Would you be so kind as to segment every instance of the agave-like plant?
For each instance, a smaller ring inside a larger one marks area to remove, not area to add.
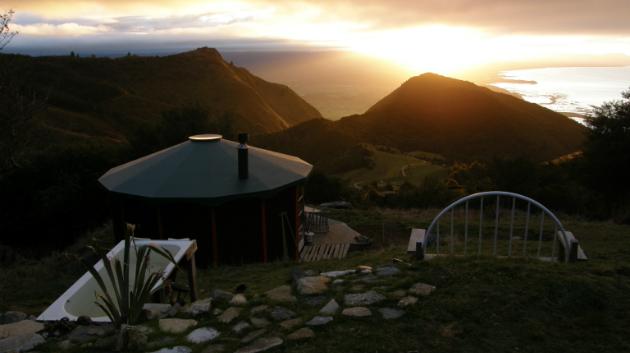
[[[155,272],[147,274],[152,251],[176,265],[176,261],[170,253],[162,248],[151,245],[138,248],[135,243],[132,235],[126,233],[124,247],[124,257],[122,263],[118,258],[111,260],[104,253],[101,256],[108,279],[112,286],[108,288],[102,275],[92,266],[83,261],[103,292],[97,294],[95,303],[104,311],[117,328],[124,324],[133,325],[139,322],[144,304],[148,302],[151,295],[151,290],[162,277],[162,273]],[[130,254],[132,242],[136,258],[134,280],[131,284]]]

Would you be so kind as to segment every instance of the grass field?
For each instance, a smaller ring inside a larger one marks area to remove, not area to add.
[[[370,150],[373,163],[373,168],[361,168],[344,173],[338,176],[352,184],[364,185],[380,181],[384,181],[390,183],[398,183],[407,182],[417,186],[421,184],[427,176],[440,177],[446,176],[447,168],[437,164],[432,163],[431,160],[440,160],[440,156],[424,152],[414,152],[407,154],[380,150],[372,147]]]
[[[444,258],[422,262],[413,262],[411,267],[401,266],[404,274],[379,280],[374,286],[375,290],[387,293],[397,289],[405,289],[417,281],[433,284],[438,288],[431,296],[422,299],[399,320],[383,321],[378,314],[361,320],[337,317],[333,324],[315,328],[317,338],[297,343],[288,342],[272,352],[554,352],[561,351],[584,352],[630,352],[630,245],[630,227],[606,222],[592,222],[572,217],[560,216],[561,220],[579,239],[590,260],[574,264],[548,263],[529,259],[496,259],[488,257]],[[404,247],[410,227],[426,227],[438,210],[410,210],[371,209],[335,211],[330,215],[347,222],[361,232],[374,238],[376,246],[370,251],[351,253],[347,259],[301,264],[255,264],[198,271],[202,297],[215,288],[231,290],[240,284],[247,284],[251,305],[264,304],[265,298],[255,295],[282,284],[289,283],[293,267],[318,270],[346,269],[358,265],[375,266],[390,263],[393,257],[406,258]],[[5,269],[0,273],[0,310],[17,309],[37,314],[73,282],[81,271],[76,264],[57,255],[38,261],[25,262]],[[226,333],[221,342],[231,349],[239,345],[229,334],[229,326],[218,324],[209,318],[201,321]],[[107,229],[91,234],[101,244],[106,244]],[[304,319],[309,319],[319,308],[311,308],[300,312]],[[343,291],[331,290],[327,295],[341,301]],[[388,300],[385,305],[394,306],[396,300]],[[54,352],[53,348],[46,347],[39,350]],[[201,352],[203,347],[198,347],[194,352]],[[297,311],[297,306],[287,306]]]

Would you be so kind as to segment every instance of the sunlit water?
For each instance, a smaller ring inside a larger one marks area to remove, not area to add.
[[[500,74],[502,81],[493,83],[493,85],[520,95],[527,101],[536,103],[555,111],[580,114],[587,114],[595,106],[600,105],[604,102],[621,98],[621,92],[630,88],[630,66],[623,67],[568,67],[515,70],[505,71]]]

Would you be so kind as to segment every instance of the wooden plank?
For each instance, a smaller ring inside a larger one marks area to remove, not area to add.
[[[324,246],[323,254],[322,255],[322,259],[328,259],[328,255],[331,245],[332,244],[326,243]]]
[[[330,243],[327,245],[327,249],[326,253],[325,258],[328,259],[332,258],[332,254],[334,250],[334,244]]]
[[[336,243],[335,245],[334,243],[334,249],[333,251],[332,258],[338,258],[340,253],[341,244],[340,243]]]
[[[425,230],[423,229],[419,229],[413,228],[410,235],[408,245],[407,252],[410,254],[415,253],[416,249],[416,243],[420,242],[424,244],[425,238]]]
[[[307,255],[306,260],[307,262],[313,261],[313,257],[315,252],[316,252],[317,245],[312,245],[314,246],[311,246]]]

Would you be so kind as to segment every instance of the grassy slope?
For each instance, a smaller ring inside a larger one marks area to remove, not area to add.
[[[630,297],[626,296],[630,288],[630,227],[602,222],[589,222],[574,218],[562,217],[568,229],[573,230],[590,258],[589,262],[569,265],[520,260],[499,260],[487,258],[443,259],[414,264],[404,275],[384,280],[375,285],[383,292],[407,288],[417,280],[437,285],[438,290],[428,298],[424,298],[401,319],[384,323],[377,316],[361,320],[352,320],[338,317],[333,324],[316,329],[317,339],[301,343],[289,343],[275,351],[292,352],[404,352],[416,350],[424,352],[552,352],[569,349],[576,352],[620,352],[630,350],[630,337],[626,334],[630,323]],[[328,270],[348,268],[359,264],[376,265],[387,263],[394,257],[404,257],[403,245],[410,226],[426,226],[437,210],[400,211],[396,210],[352,210],[335,212],[334,216],[345,221],[378,240],[382,221],[386,222],[386,247],[366,252],[356,253],[343,260],[333,260],[298,265],[304,269]],[[71,263],[52,265],[54,257],[21,269],[13,268],[0,272],[0,310],[15,308],[37,313],[75,280],[63,272],[64,268],[79,272]],[[251,265],[198,271],[202,295],[214,288],[231,289],[242,282],[248,285],[252,304],[264,303],[263,298],[251,296],[289,281],[292,264]],[[239,345],[230,336],[228,327],[204,320],[224,332],[223,342],[231,348]],[[300,310],[306,320],[314,313],[316,309]],[[331,295],[341,300],[342,292],[331,291]]]
[[[420,185],[427,176],[443,176],[446,172],[445,168],[406,154],[382,151],[373,149],[371,158],[374,163],[373,168],[360,168],[338,175],[343,179],[347,180],[351,183],[357,183],[366,184],[382,180],[390,182],[401,182],[406,181],[415,185]],[[401,175],[403,167],[405,170],[405,176]]]

